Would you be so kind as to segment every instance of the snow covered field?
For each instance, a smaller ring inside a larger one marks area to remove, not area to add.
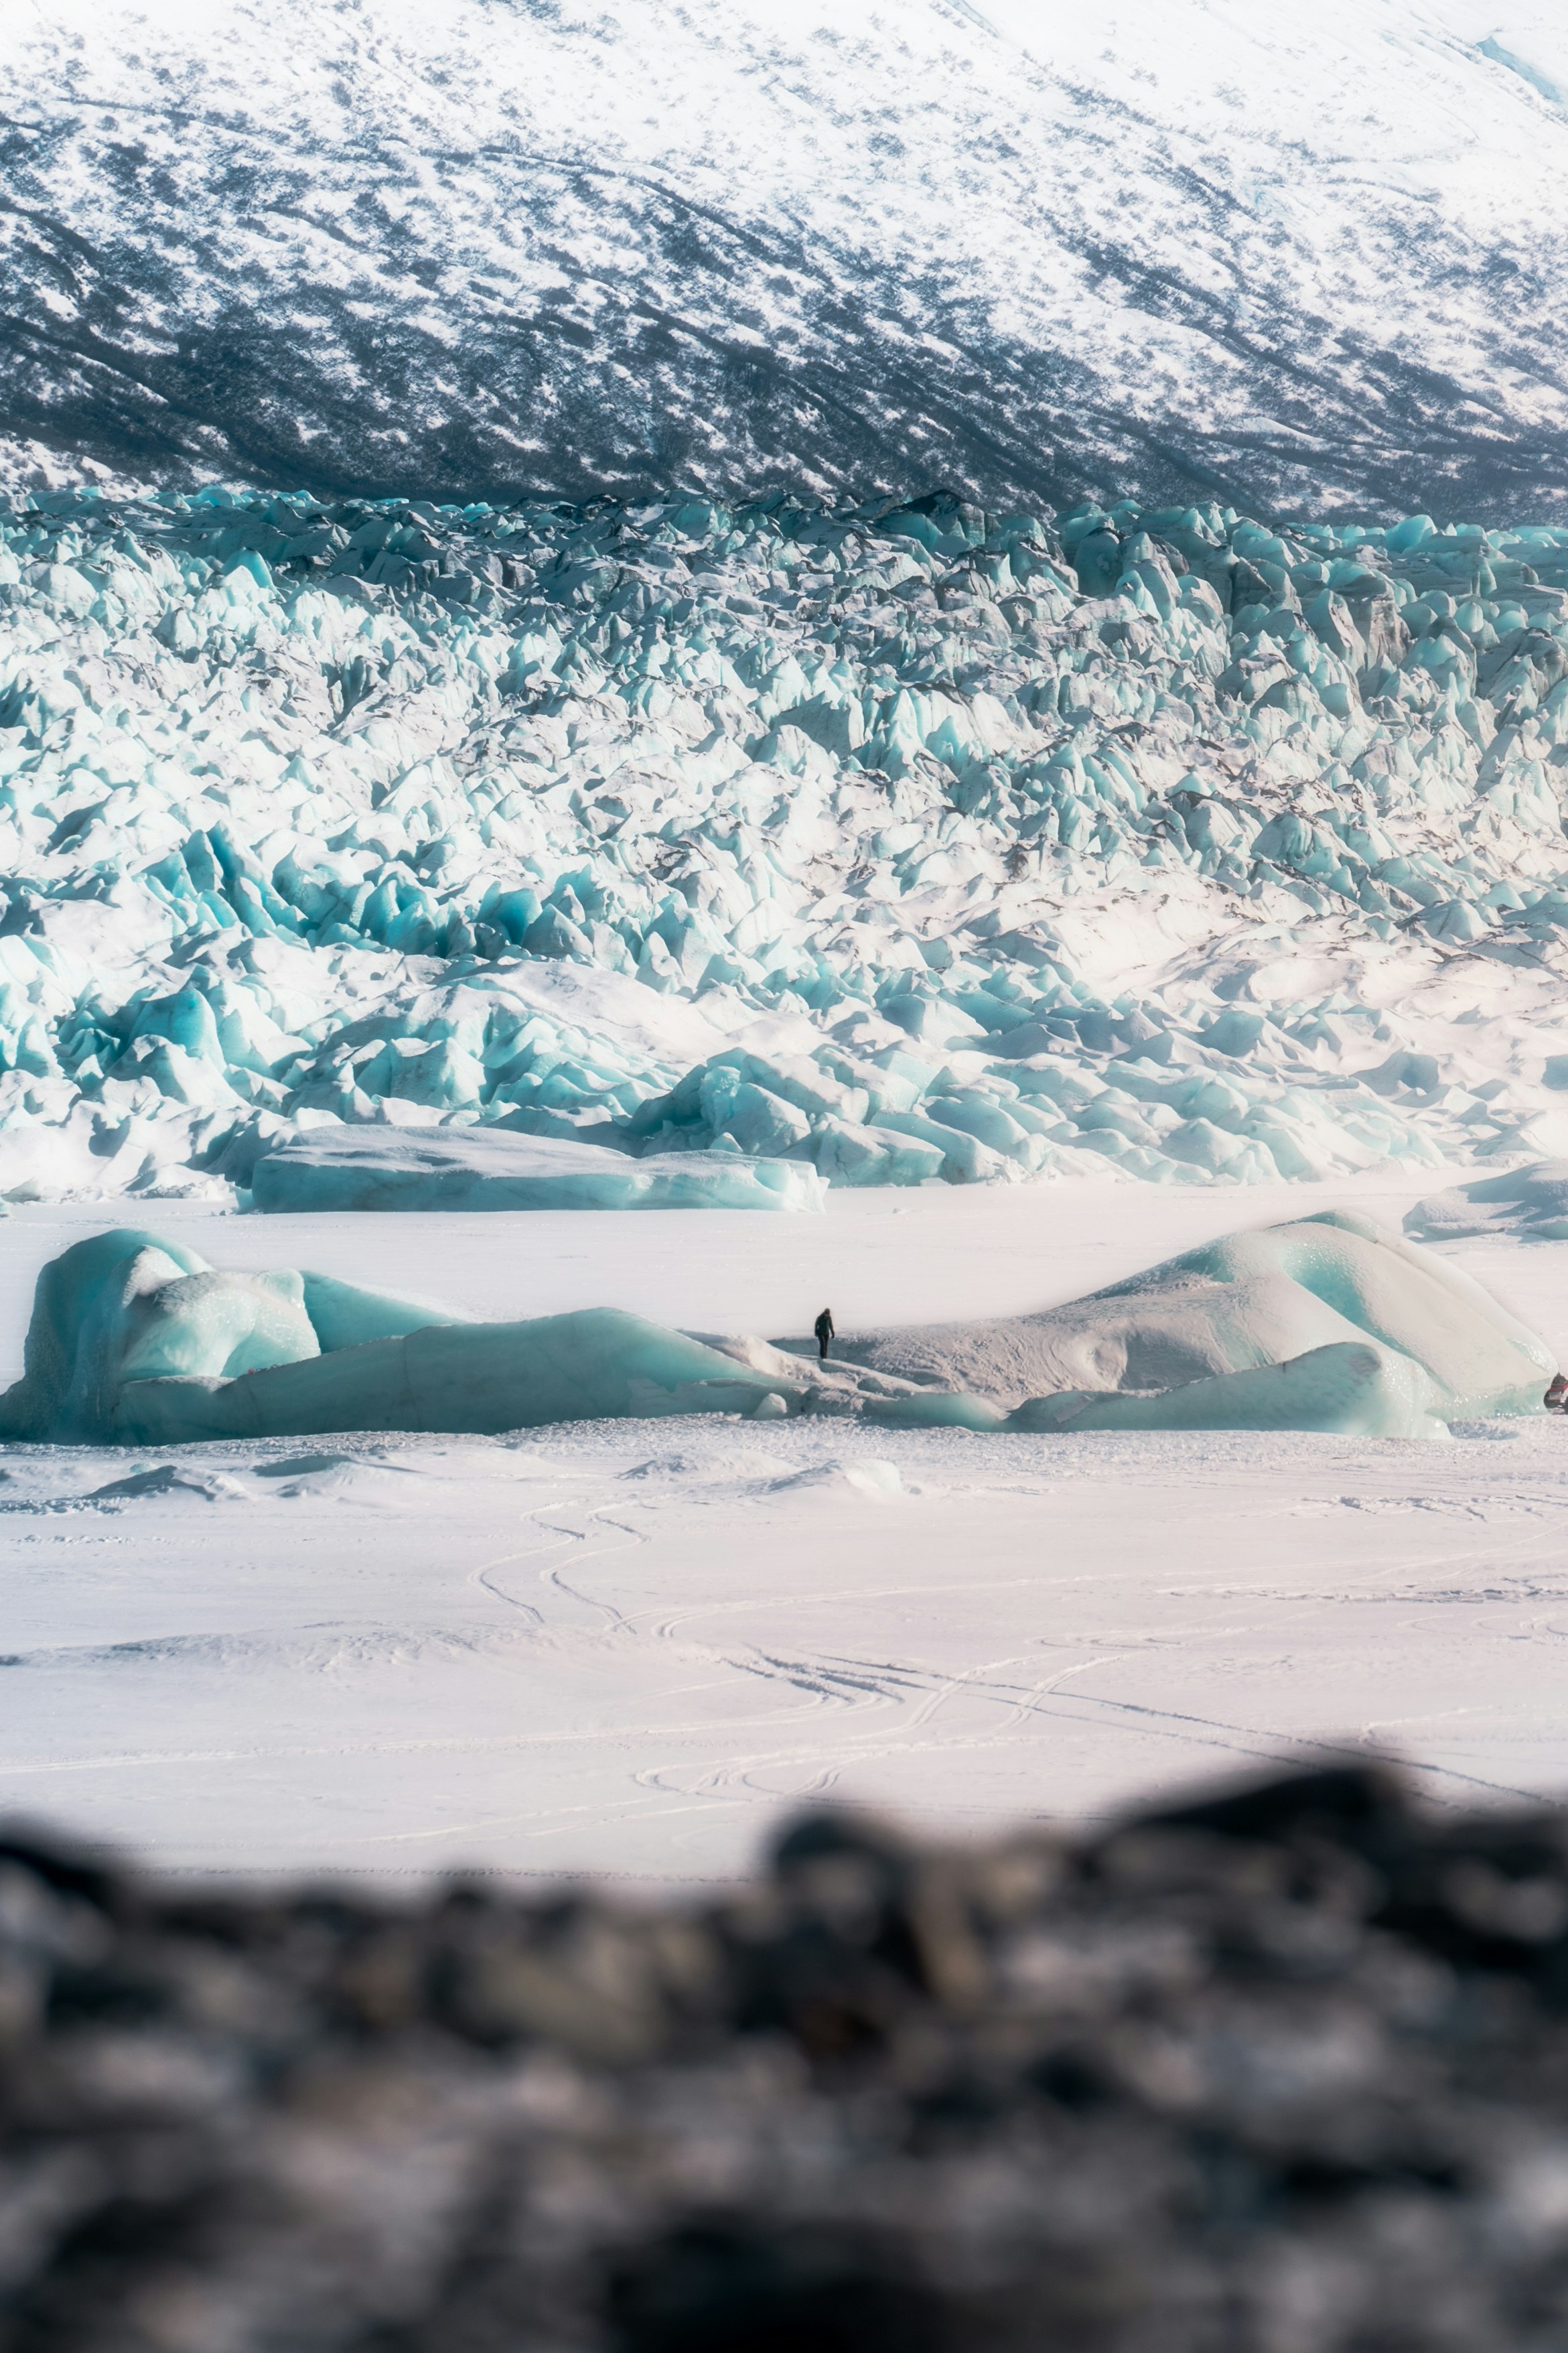
[[[174,1867],[418,1872],[461,1864],[684,1882],[742,1871],[780,1807],[814,1795],[865,1799],[952,1826],[1033,1814],[1079,1818],[1218,1768],[1344,1742],[1405,1753],[1438,1802],[1568,1787],[1558,1647],[1568,1633],[1568,1426],[1489,1423],[1426,1446],[1303,1437],[1001,1437],[707,1419],[553,1429],[510,1440],[289,1441],[146,1452],[7,1449],[1,1500],[0,1805],[123,1840]],[[692,1328],[798,1335],[830,1303],[841,1327],[1008,1312],[1069,1297],[1233,1227],[1339,1203],[1396,1223],[1426,1182],[1179,1191],[1115,1183],[833,1194],[825,1219],[705,1212],[236,1219],[195,1203],[157,1203],[158,1228],[234,1268],[305,1261],[359,1282],[412,1282],[468,1314],[518,1316],[609,1302]],[[1568,1356],[1568,1245],[1485,1240],[1449,1251]],[[13,1376],[37,1269],[104,1215],[81,1207],[23,1209],[0,1227],[0,1370]]]

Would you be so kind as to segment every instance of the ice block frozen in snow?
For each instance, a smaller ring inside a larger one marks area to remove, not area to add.
[[[1006,1428],[1036,1432],[1173,1430],[1311,1430],[1377,1438],[1432,1438],[1444,1429],[1431,1377],[1408,1356],[1368,1343],[1331,1342],[1279,1364],[1195,1380],[1160,1394],[1106,1394],[1081,1390],[1030,1400],[1008,1418]]]
[[[1437,1241],[1487,1234],[1502,1234],[1552,1240],[1568,1240],[1568,1159],[1548,1159],[1497,1176],[1485,1177],[1426,1198],[1407,1213],[1404,1222],[1406,1233],[1422,1240]]]
[[[379,1430],[490,1432],[560,1420],[707,1411],[858,1413],[892,1425],[987,1430],[1300,1429],[1391,1438],[1426,1438],[1453,1418],[1535,1411],[1553,1365],[1542,1344],[1456,1267],[1350,1214],[1334,1213],[1226,1239],[1086,1299],[1035,1316],[840,1340],[838,1360],[826,1367],[751,1339],[709,1342],[609,1307],[512,1324],[466,1323],[426,1303],[374,1293],[313,1272],[226,1273],[142,1231],[113,1231],[73,1245],[40,1274],[21,1380],[0,1399],[0,1438],[57,1443],[159,1443]]]
[[[264,1211],[542,1210],[721,1208],[732,1209],[821,1210],[825,1205],[826,1181],[809,1164],[709,1151],[677,1152],[642,1158],[600,1145],[489,1130],[459,1129],[414,1130],[376,1125],[316,1128],[285,1141],[257,1162],[252,1178],[252,1207]]]

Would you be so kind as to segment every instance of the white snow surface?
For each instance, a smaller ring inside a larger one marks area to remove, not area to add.
[[[992,502],[1069,503],[1088,490],[1333,510],[1426,503],[1494,519],[1565,491],[1568,404],[1558,350],[1568,196],[1568,59],[1560,8],[1521,0],[1324,0],[1306,10],[1226,0],[903,0],[605,1],[591,11],[484,0],[359,0],[326,10],[299,0],[13,0],[0,26],[0,68],[16,96],[4,147],[9,324],[1,411],[20,475],[47,476],[64,452],[139,478],[223,474],[326,491],[660,495],[675,484],[728,497],[777,486],[848,497],[952,487]]]
[[[1402,1753],[1436,1804],[1560,1794],[1568,1778],[1560,1681],[1568,1426],[1545,1418],[1465,1424],[1449,1444],[1183,1433],[1039,1437],[702,1420],[559,1429],[511,1442],[400,1439],[132,1450],[7,1449],[0,1510],[5,1621],[0,1804],[132,1844],[173,1868],[423,1873],[458,1865],[688,1883],[740,1873],[784,1810],[818,1796],[869,1802],[952,1831],[1031,1816],[1083,1820],[1223,1767]],[[1215,1237],[1234,1219],[1234,1195],[1067,1184],[1049,1189],[835,1195],[821,1219],[707,1213],[699,1251],[685,1213],[295,1219],[301,1253],[347,1282],[386,1281],[390,1232],[429,1285],[469,1313],[560,1313],[611,1297],[661,1321],[800,1334],[828,1302],[843,1331],[1048,1305]],[[1487,1240],[1446,1252],[1568,1355],[1568,1245]],[[0,1324],[18,1345],[37,1267],[94,1222],[85,1210],[24,1208],[0,1233]],[[172,1236],[225,1265],[268,1266],[280,1227],[171,1202],[160,1213]],[[1340,1204],[1396,1224],[1416,1188],[1385,1180],[1358,1188],[1279,1187],[1248,1199],[1264,1218]]]

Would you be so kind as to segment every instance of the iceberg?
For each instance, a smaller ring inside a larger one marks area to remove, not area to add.
[[[1456,1419],[1537,1412],[1555,1365],[1544,1345],[1458,1266],[1352,1212],[1338,1211],[1227,1237],[1077,1302],[1020,1318],[882,1333],[840,1343],[839,1354],[879,1374],[931,1385],[927,1396],[870,1409],[901,1420],[930,1413],[982,1427],[971,1409],[981,1399],[1013,1430],[1301,1429],[1383,1437],[1426,1437]]]
[[[216,1271],[186,1248],[134,1229],[118,1229],[76,1243],[42,1270],[26,1343],[23,1377],[0,1398],[0,1440],[72,1444],[163,1444],[375,1430],[489,1433],[563,1420],[710,1411],[753,1412],[767,1399],[799,1409],[806,1387],[750,1367],[685,1335],[611,1308],[508,1324],[468,1323],[435,1307],[295,1271],[253,1275]]]
[[[127,1445],[388,1430],[490,1433],[565,1420],[719,1412],[770,1420],[798,1413],[858,1416],[886,1427],[1048,1433],[1100,1430],[1303,1430],[1389,1438],[1430,1438],[1455,1419],[1535,1412],[1554,1366],[1542,1343],[1453,1264],[1348,1212],[1234,1235],[1083,1300],[1032,1316],[851,1337],[828,1366],[759,1339],[678,1333],[612,1307],[504,1324],[467,1321],[426,1302],[373,1292],[310,1271],[243,1273],[216,1270],[188,1249],[137,1229],[114,1229],[72,1245],[39,1274],[20,1381],[0,1398],[0,1441]]]
[[[708,1208],[819,1212],[825,1206],[826,1182],[810,1165],[697,1150],[635,1158],[601,1145],[480,1130],[332,1126],[282,1140],[257,1160],[251,1178],[251,1207],[261,1212],[334,1211],[664,1209]]]

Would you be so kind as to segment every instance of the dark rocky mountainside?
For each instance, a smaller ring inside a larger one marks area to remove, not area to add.
[[[1305,20],[1136,0],[1106,16],[926,0],[898,9],[633,1],[456,0],[440,8],[232,0],[196,13],[95,9],[90,23],[17,8],[0,39],[10,97],[0,128],[0,433],[23,445],[144,478],[237,477],[273,487],[435,497],[795,491],[834,498],[950,489],[994,505],[1069,505],[1085,493],[1245,505],[1551,521],[1568,485],[1568,404],[1561,351],[1568,121],[1550,77],[1498,43],[1459,40],[1447,0],[1331,1]]]

